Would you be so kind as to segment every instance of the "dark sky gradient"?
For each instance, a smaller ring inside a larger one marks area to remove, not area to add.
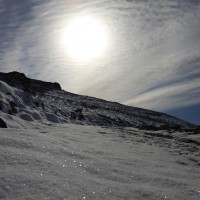
[[[179,117],[177,118],[183,119],[187,121],[191,122],[198,125],[200,124],[200,119],[199,115],[200,111],[200,106],[198,105],[194,105],[196,106],[192,106],[180,108],[169,110],[167,110],[164,112],[174,116]]]
[[[20,71],[32,78],[48,81],[55,81],[60,83],[65,90],[76,93],[93,96],[134,106],[165,112],[200,125],[200,28],[199,24],[200,20],[200,0],[164,0],[160,1],[154,0],[53,0],[0,0],[0,71],[6,72],[13,71]],[[104,54],[100,57],[87,62],[81,62],[70,57],[67,53],[63,38],[67,26],[74,16],[86,16],[84,15],[92,16],[101,21],[109,37],[109,44]]]

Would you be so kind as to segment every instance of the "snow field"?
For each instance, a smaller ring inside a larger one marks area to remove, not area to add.
[[[56,125],[42,126],[38,124],[37,129],[0,129],[0,199],[14,199],[18,200],[29,199],[58,199],[62,200],[101,199],[119,200],[124,199],[153,200],[157,199],[196,200],[200,199],[200,170],[199,147],[194,144],[187,144],[165,138],[153,137],[145,135],[144,132],[136,129],[116,128],[104,128],[96,126],[68,125]]]

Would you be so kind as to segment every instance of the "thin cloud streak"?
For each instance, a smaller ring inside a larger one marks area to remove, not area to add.
[[[149,109],[162,110],[199,104],[200,95],[199,91],[200,67],[200,29],[199,25],[200,17],[200,2],[196,0],[177,0],[173,1],[169,0],[164,0],[159,2],[155,0],[134,0],[124,1],[106,0],[102,1],[92,0],[83,1],[59,0],[38,1],[30,0],[31,1],[22,0],[19,2],[7,0],[0,0],[0,61],[1,59],[0,71],[8,72],[14,70],[26,73],[29,77],[43,80],[60,82],[64,89],[71,92],[94,96],[135,106],[144,107]],[[65,29],[68,23],[73,17],[80,15],[92,15],[103,22],[110,37],[109,48],[103,57],[88,63],[81,63],[72,59],[67,55],[65,46],[62,39]]]
[[[141,104],[143,108],[147,108],[151,107],[151,109],[162,110],[177,108],[185,106],[194,105],[199,104],[200,88],[200,79],[196,79],[198,80],[193,80],[193,82],[188,82],[180,83],[175,85],[160,87],[162,88],[152,90],[143,94],[138,96],[135,98],[126,102],[123,103],[127,104],[131,104],[137,106],[141,106]]]

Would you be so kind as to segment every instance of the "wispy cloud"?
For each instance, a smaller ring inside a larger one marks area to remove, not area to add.
[[[151,90],[140,95],[139,95],[133,99],[123,103],[127,104],[131,104],[136,106],[140,106],[144,108],[149,108],[157,110],[164,110],[182,107],[186,106],[199,104],[200,88],[200,79],[196,79],[191,82],[189,81],[185,81],[180,83],[169,85],[163,86],[159,88]]]
[[[112,57],[118,56],[116,60],[112,60],[111,67],[100,69],[100,74],[103,74],[101,80],[97,79],[88,87],[87,91],[98,96],[103,96],[111,100],[119,100],[124,103],[135,106],[145,107],[150,109],[163,110],[170,108],[193,105],[199,103],[200,96],[199,92],[200,72],[199,64],[200,46],[200,30],[199,26],[200,14],[200,8],[197,1],[163,1],[161,3],[150,1],[138,1],[136,6],[135,1],[129,1],[129,6],[118,6],[118,12],[122,15],[128,12],[132,14],[126,16],[119,25],[120,28],[125,21],[126,29],[119,32],[120,37],[116,36],[116,45],[120,46],[120,54],[116,54]],[[112,69],[113,73],[108,72]],[[96,76],[99,76],[97,71]]]
[[[8,71],[17,70],[26,73],[29,77],[52,81],[60,82],[64,89],[72,92],[85,94],[146,108],[160,110],[198,104],[200,97],[200,67],[200,29],[199,25],[200,17],[200,2],[195,0],[185,1],[187,0],[165,0],[161,1],[151,0],[136,0],[122,1],[108,0],[98,1],[96,0],[78,1],[65,0],[31,1],[21,0],[20,2],[16,1],[0,0],[0,58],[1,62],[0,71]],[[95,16],[103,21],[109,34],[110,42],[110,46],[105,56],[90,63],[80,63],[69,58],[61,38],[66,25],[71,17],[81,13]]]

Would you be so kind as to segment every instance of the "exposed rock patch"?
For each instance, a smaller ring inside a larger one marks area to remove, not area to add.
[[[5,82],[9,85],[16,88],[21,89],[25,91],[33,93],[38,92],[43,92],[55,90],[61,90],[61,85],[60,87],[59,83],[53,82],[55,83],[50,82],[46,82],[38,80],[31,79],[26,77],[25,74],[17,72],[13,71],[15,72],[5,73],[1,73],[0,71],[0,80],[4,81]]]
[[[7,126],[6,122],[2,119],[0,117],[0,128],[7,128]]]

